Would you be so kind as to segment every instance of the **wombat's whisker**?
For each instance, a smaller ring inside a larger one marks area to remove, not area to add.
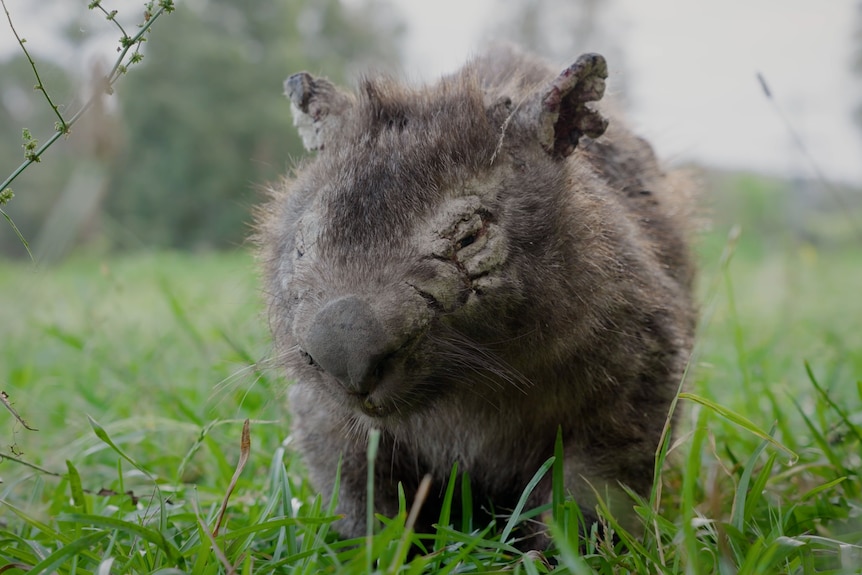
[[[461,367],[467,368],[491,382],[493,386],[498,388],[502,385],[494,378],[488,376],[486,372],[494,375],[523,392],[533,385],[531,381],[509,365],[496,354],[492,352],[486,347],[478,344],[469,338],[451,329],[447,329],[444,337],[436,337],[430,334],[429,338],[437,346],[445,357]]]
[[[254,372],[257,368],[257,364],[243,366],[237,369],[232,373],[214,385],[212,396],[218,394],[229,391],[243,380],[248,372]]]
[[[244,366],[238,369],[215,385],[209,397],[209,401],[215,401],[216,405],[226,399],[229,393],[239,388],[245,383],[246,392],[250,391],[260,380],[263,376],[260,372],[262,368],[260,362],[253,364]],[[249,377],[250,372],[256,375],[253,378]]]
[[[346,437],[354,439],[362,439],[367,432],[366,427],[357,417],[349,416],[342,421],[342,431]]]

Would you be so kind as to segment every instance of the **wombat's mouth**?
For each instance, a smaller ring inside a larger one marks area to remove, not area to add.
[[[381,418],[385,417],[393,412],[393,409],[385,403],[375,401],[371,394],[365,393],[358,393],[356,394],[350,394],[354,399],[359,408],[360,411],[366,415],[375,418]]]
[[[374,419],[395,421],[406,418],[422,407],[430,402],[425,389],[424,378],[417,376],[422,370],[421,366],[411,363],[412,357],[408,349],[392,355],[380,364],[380,368],[375,374],[373,381],[361,389],[339,385],[342,396],[352,410]]]

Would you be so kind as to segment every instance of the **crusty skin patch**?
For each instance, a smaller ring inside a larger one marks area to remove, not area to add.
[[[654,454],[691,350],[696,315],[692,294],[694,271],[688,245],[691,216],[689,186],[675,174],[662,171],[649,144],[601,112],[607,67],[603,57],[587,53],[559,73],[529,55],[506,48],[485,54],[431,86],[411,87],[389,78],[366,78],[351,92],[303,72],[290,77],[285,85],[303,141],[317,153],[271,189],[271,198],[258,212],[257,237],[275,353],[290,377],[289,402],[295,438],[315,486],[328,498],[341,460],[337,531],[348,538],[365,533],[367,431],[381,430],[374,501],[377,513],[392,515],[398,511],[398,484],[412,497],[426,473],[434,482],[416,527],[428,531],[439,516],[439,499],[454,463],[470,475],[478,518],[486,509],[513,509],[528,481],[553,452],[558,428],[564,435],[566,490],[577,499],[587,518],[595,518],[595,492],[606,494],[628,528],[638,527],[621,484],[646,497],[652,483]],[[537,507],[550,499],[549,478],[537,487],[529,503]],[[525,527],[522,547],[542,547],[547,539]]]
[[[541,132],[540,138],[546,151],[560,157],[566,157],[571,154],[582,136],[597,138],[603,135],[609,122],[596,110],[586,104],[600,100],[604,94],[606,79],[608,75],[605,59],[597,54],[585,54],[580,57],[554,80],[542,99]]]

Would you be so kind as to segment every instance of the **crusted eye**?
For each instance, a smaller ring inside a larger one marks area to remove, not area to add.
[[[453,237],[454,252],[458,252],[467,247],[477,243],[485,234],[487,225],[482,213],[475,213],[471,216],[465,218],[455,226]]]
[[[434,258],[449,262],[456,261],[465,261],[472,258],[484,249],[490,235],[494,233],[492,229],[495,219],[492,213],[482,206],[480,198],[473,196],[466,196],[452,201],[450,205],[445,205],[431,222],[433,238],[430,248]]]
[[[476,230],[476,231],[462,238],[456,242],[455,246],[456,250],[460,250],[472,244],[477,240],[480,230]]]

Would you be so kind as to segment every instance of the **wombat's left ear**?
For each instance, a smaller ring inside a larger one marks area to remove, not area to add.
[[[285,94],[290,100],[295,125],[306,149],[312,151],[331,147],[335,137],[338,134],[342,116],[353,106],[353,97],[337,88],[334,84],[323,78],[316,78],[304,71],[287,77],[284,83]]]
[[[597,138],[605,132],[608,122],[600,113],[586,103],[601,100],[605,89],[605,80],[608,76],[606,61],[600,54],[588,53],[581,56],[542,91],[538,92],[538,135],[540,143],[546,152],[558,158],[566,157],[573,152],[582,136]]]

